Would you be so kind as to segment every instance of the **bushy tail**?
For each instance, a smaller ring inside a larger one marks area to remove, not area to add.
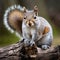
[[[12,33],[16,32],[17,35],[20,37],[21,33],[22,33],[22,28],[21,27],[22,27],[23,12],[22,11],[23,11],[23,8],[20,5],[14,5],[10,7],[5,11],[4,18],[3,20],[5,27]],[[17,33],[17,32],[19,32]],[[18,33],[20,33],[18,34]]]

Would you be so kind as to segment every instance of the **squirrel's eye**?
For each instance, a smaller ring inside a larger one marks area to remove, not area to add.
[[[33,18],[36,19],[36,17]]]
[[[23,18],[26,19],[26,17]]]
[[[26,17],[23,18],[26,19]]]

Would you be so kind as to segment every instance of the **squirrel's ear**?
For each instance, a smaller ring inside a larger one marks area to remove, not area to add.
[[[23,12],[26,12],[26,7],[23,7]]]
[[[36,6],[34,6],[34,11],[37,17],[38,13],[38,7]]]

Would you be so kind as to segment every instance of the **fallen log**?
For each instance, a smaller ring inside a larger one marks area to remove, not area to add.
[[[38,48],[39,47],[35,48],[33,47],[32,49],[29,47],[29,49],[26,48],[22,46],[25,45],[22,42],[19,42],[15,44],[12,44],[13,45],[7,46],[7,47],[2,47],[2,48],[0,48],[0,60],[60,60],[60,45],[58,45],[54,47],[51,47],[48,49],[47,50],[43,50],[41,48]],[[31,53],[33,54],[31,55]],[[30,56],[29,55],[30,54]],[[22,49],[23,48],[23,49]],[[24,48],[25,48],[25,49]],[[34,48],[34,49],[33,48]],[[29,52],[30,52],[30,53]],[[29,54],[28,54],[29,53]],[[35,55],[34,55],[35,54]]]

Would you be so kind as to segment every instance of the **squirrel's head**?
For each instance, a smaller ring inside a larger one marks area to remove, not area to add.
[[[38,10],[37,6],[35,6],[34,9],[29,11],[30,10],[27,10],[24,6],[24,16],[23,20],[28,27],[32,27],[35,26],[36,23],[34,22],[37,20]]]

